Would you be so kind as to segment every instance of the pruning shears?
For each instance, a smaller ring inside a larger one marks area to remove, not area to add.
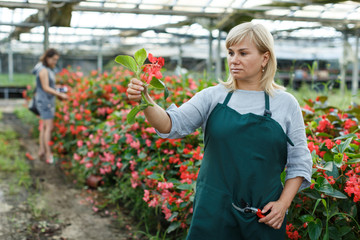
[[[242,199],[241,198],[241,202],[242,208],[241,208],[237,206],[233,203],[232,204],[233,207],[237,210],[243,213],[246,213],[255,214],[260,218],[264,218],[265,216],[260,209],[252,207]]]

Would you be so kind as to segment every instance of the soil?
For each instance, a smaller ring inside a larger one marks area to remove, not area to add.
[[[25,103],[19,100],[0,100],[0,110],[3,114],[3,118],[0,121],[0,129],[12,128],[18,134],[20,143],[24,151],[24,157],[26,152],[34,156],[34,160],[29,160],[31,168],[30,173],[33,181],[33,186],[26,188],[16,186],[15,194],[11,182],[14,177],[9,173],[0,172],[0,240],[44,239],[81,240],[103,240],[136,239],[136,224],[130,217],[125,214],[117,215],[112,215],[110,211],[98,211],[92,204],[94,200],[99,194],[94,190],[76,187],[76,185],[69,181],[57,164],[50,165],[36,158],[38,149],[37,140],[32,137],[30,133],[30,127],[21,122],[13,112],[14,108]]]

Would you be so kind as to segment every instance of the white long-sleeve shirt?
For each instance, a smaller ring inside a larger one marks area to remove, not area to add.
[[[270,110],[272,113],[272,118],[280,124],[284,131],[294,144],[294,146],[288,145],[288,154],[286,168],[286,180],[300,176],[305,178],[300,188],[302,189],[310,186],[311,180],[312,160],[311,155],[307,146],[307,141],[305,133],[305,128],[303,119],[301,109],[296,99],[290,94],[284,91],[276,90],[274,96],[270,97]],[[181,138],[193,132],[201,126],[204,131],[209,115],[218,103],[223,103],[228,93],[228,89],[221,84],[218,85],[204,89],[196,94],[187,102],[178,107],[174,103],[166,110],[171,119],[172,125],[170,133],[164,134],[157,132],[160,137],[165,138]],[[265,103],[264,91],[257,91],[235,90],[227,106],[242,114],[251,113],[259,115],[264,115]]]

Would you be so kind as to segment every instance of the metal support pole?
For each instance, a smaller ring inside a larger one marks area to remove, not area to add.
[[[182,67],[182,58],[183,52],[182,47],[180,43],[180,41],[178,45],[179,52],[177,62],[177,66],[180,70]]]
[[[207,73],[208,79],[212,74],[211,75],[212,66],[212,57],[213,59],[212,43],[213,39],[212,32],[213,31],[209,30],[209,51],[207,65]]]
[[[103,56],[102,52],[103,40],[101,39],[100,38],[99,43],[98,55],[97,60],[97,66],[99,73],[102,73],[103,71]]]
[[[13,54],[11,42],[11,39],[8,44],[8,72],[9,82],[13,82]]]
[[[356,97],[357,93],[359,85],[359,48],[359,40],[360,30],[358,30],[357,29],[356,36],[355,54],[353,65],[352,82],[352,95]]]
[[[221,79],[222,71],[222,67],[221,50],[221,30],[219,30],[217,42],[218,43],[217,46],[217,50],[216,67],[216,78],[217,80]]]
[[[49,30],[50,24],[48,20],[48,9],[45,9],[44,12],[44,53],[49,47]]]
[[[348,38],[347,34],[348,33],[344,32],[343,47],[343,58],[341,64],[340,81],[340,91],[343,96],[345,93],[346,74],[347,65],[346,60],[346,45]]]

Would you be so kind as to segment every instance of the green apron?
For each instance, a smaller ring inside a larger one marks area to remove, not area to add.
[[[263,116],[250,113],[242,115],[227,105],[233,93],[229,92],[223,104],[218,104],[209,116],[205,131],[205,144],[204,155],[197,181],[193,215],[191,224],[187,239],[196,240],[230,240],[234,239],[253,240],[280,240],[285,238],[285,219],[280,230],[276,230],[263,223],[258,223],[258,216],[248,213],[243,213],[235,209],[232,203],[241,208],[241,198],[252,207],[262,209],[268,202],[278,200],[283,189],[280,177],[287,160],[287,141],[291,142],[278,122],[272,119],[269,104],[269,97],[265,92],[265,112]]]

